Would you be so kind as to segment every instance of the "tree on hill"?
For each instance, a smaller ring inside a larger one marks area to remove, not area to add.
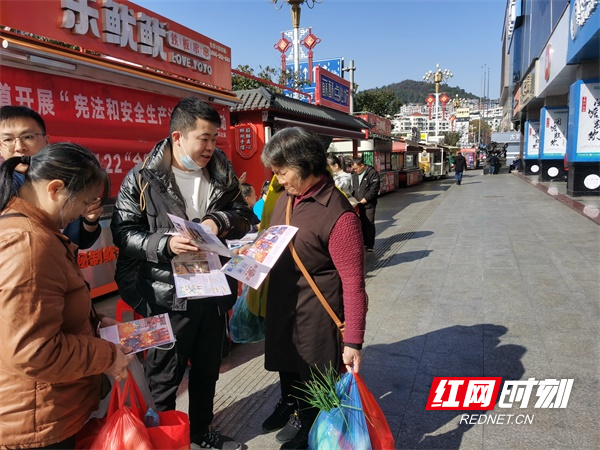
[[[362,91],[354,95],[354,110],[357,112],[370,112],[383,117],[390,115],[391,116],[399,112],[402,103],[391,90],[383,89],[372,89],[370,90]]]
[[[381,88],[369,89],[361,92],[375,91],[381,89],[393,92],[402,104],[417,103],[425,103],[425,99],[431,94],[435,92],[435,87],[432,83],[428,83],[423,81],[405,80],[401,82],[388,85]],[[451,87],[446,84],[440,84],[440,93],[445,92],[450,98],[454,98],[457,94],[459,98],[474,99],[479,97],[470,93],[469,93],[458,87]]]

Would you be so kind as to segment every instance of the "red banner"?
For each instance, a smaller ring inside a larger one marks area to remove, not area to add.
[[[27,0],[2,0],[1,11],[1,25],[15,29],[53,39],[125,61],[189,78],[227,90],[231,90],[231,52],[230,48],[153,12],[126,0],[106,0],[102,2],[93,0]]]
[[[25,105],[39,112],[44,119],[51,142],[70,141],[85,146],[95,153],[111,178],[111,195],[115,196],[126,173],[151,150],[156,142],[168,136],[171,111],[180,99],[173,97],[93,82],[58,76],[49,76],[43,73],[2,66],[0,73],[0,105]],[[228,149],[227,132],[230,113],[225,106],[213,105],[220,113],[222,122],[217,141],[219,147]]]

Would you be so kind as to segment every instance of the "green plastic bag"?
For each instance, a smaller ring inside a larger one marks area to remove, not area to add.
[[[248,308],[247,298],[249,287],[245,284],[243,289],[236,302],[233,308],[233,313],[230,319],[229,327],[232,341],[236,343],[247,343],[258,342],[264,339],[264,318],[253,314]]]

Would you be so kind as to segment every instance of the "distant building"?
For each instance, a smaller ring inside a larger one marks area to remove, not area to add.
[[[481,110],[481,119],[489,125],[493,131],[500,131],[503,115],[503,111],[497,100],[488,100],[470,99],[461,101],[460,110],[468,109],[469,113],[468,119],[457,120],[455,108],[453,102],[447,103],[445,115],[440,105],[439,118],[439,133],[455,131],[462,133],[461,145],[467,147],[476,146],[478,142],[470,142],[468,138],[468,125],[471,120],[479,120]],[[434,137],[436,128],[435,109],[429,119],[429,107],[425,104],[410,104],[401,106],[400,112],[396,114],[392,120],[392,131],[393,135],[411,139],[412,129],[416,128],[429,139]]]

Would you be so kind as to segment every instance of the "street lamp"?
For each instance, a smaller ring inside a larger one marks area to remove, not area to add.
[[[299,71],[299,63],[300,43],[299,34],[301,10],[300,6],[304,4],[310,8],[313,8],[315,4],[322,3],[323,0],[271,0],[277,9],[281,9],[284,3],[288,3],[291,7],[293,30],[293,41],[294,63],[294,71],[296,75]]]
[[[454,75],[447,69],[441,71],[439,63],[438,65],[437,63],[435,72],[429,71],[422,77],[425,82],[431,82],[435,84],[435,129],[436,139],[439,135],[439,84],[450,79]]]
[[[461,102],[458,96],[458,94],[457,93],[453,103],[456,112],[456,110],[461,107]]]

